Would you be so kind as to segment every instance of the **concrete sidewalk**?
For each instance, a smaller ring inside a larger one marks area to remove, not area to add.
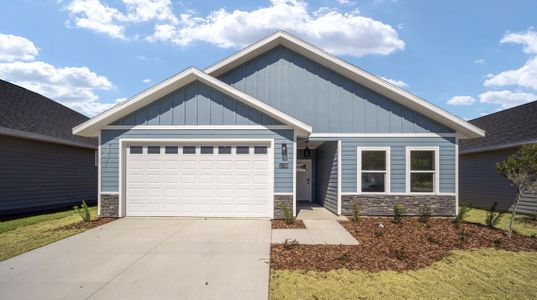
[[[124,218],[24,254],[0,263],[0,299],[268,299],[270,240],[270,222],[261,220],[204,220]]]

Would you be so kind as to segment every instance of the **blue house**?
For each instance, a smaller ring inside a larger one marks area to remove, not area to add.
[[[348,216],[358,204],[365,215],[391,215],[395,204],[405,204],[408,214],[417,214],[420,207],[430,205],[434,215],[455,215],[458,207],[458,144],[460,139],[484,137],[484,131],[418,97],[284,32],[277,32],[202,71],[194,68],[187,69],[74,128],[75,135],[99,138],[99,215],[104,216],[177,216],[281,218],[286,207],[296,214],[297,202],[316,202],[335,214]]]

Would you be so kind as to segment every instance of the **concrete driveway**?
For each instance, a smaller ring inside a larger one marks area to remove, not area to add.
[[[254,220],[203,220],[124,218],[0,263],[0,298],[5,299],[268,299],[269,264],[271,234],[270,221]]]

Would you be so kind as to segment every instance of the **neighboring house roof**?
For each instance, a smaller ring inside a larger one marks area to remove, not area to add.
[[[89,148],[97,148],[97,140],[93,138],[80,137],[72,134],[72,127],[88,119],[89,118],[56,102],[44,96],[3,80],[0,80],[0,134],[13,136],[49,142]]]
[[[486,130],[487,134],[485,137],[466,141],[461,141],[460,146],[461,153],[472,153],[500,149],[504,149],[518,146],[526,144],[537,143],[537,100],[529,103],[501,111],[469,121],[472,124]]]
[[[216,77],[263,53],[280,45],[288,48],[356,82],[381,94],[414,110],[419,112],[444,125],[455,130],[459,133],[461,138],[474,138],[483,137],[485,132],[479,128],[413,94],[396,86],[345,61],[295,37],[283,31],[278,31],[270,36],[259,41],[238,52],[206,69],[205,72],[210,75]]]
[[[215,78],[197,69],[191,67],[156,85],[129,99],[117,105],[95,117],[74,128],[72,133],[83,136],[96,136],[101,128],[106,126],[117,120],[182,87],[196,80],[204,83],[237,100],[258,110],[279,121],[292,127],[297,130],[298,134],[309,135],[312,131],[312,127],[274,108],[251,96],[230,86]]]

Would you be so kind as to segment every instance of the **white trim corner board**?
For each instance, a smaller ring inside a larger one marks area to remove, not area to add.
[[[342,146],[342,141],[338,139],[337,148],[337,198],[337,214],[340,215],[342,214],[341,209],[341,199],[342,181],[341,174]]]

